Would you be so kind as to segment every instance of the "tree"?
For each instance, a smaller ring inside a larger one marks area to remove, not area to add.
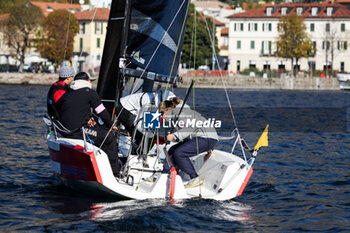
[[[315,50],[309,36],[306,32],[306,26],[302,17],[296,15],[295,13],[291,15],[282,17],[278,26],[280,34],[277,43],[277,49],[276,56],[291,59],[292,75],[295,75],[293,64],[298,64],[300,58],[313,56]]]
[[[44,16],[40,8],[33,6],[29,7],[23,4],[22,4],[11,7],[9,19],[5,27],[4,33],[4,37],[6,42],[11,50],[11,56],[16,58],[20,62],[20,66],[19,70],[23,72],[24,59],[28,48],[30,48],[31,44],[34,39],[34,35],[35,31],[37,31],[41,24]]]
[[[43,23],[43,29],[38,33],[37,38],[37,48],[41,55],[43,57],[56,64],[59,62],[72,56],[73,52],[74,37],[79,30],[79,25],[74,15],[69,12],[65,10],[58,10],[49,14],[45,19]],[[69,26],[68,35],[67,33],[68,25]]]
[[[212,58],[212,49],[211,42],[206,25],[205,20],[207,20],[210,35],[212,35],[212,20],[205,18],[197,12],[195,13],[195,9],[192,3],[189,10],[189,16],[187,20],[182,51],[181,62],[187,64],[187,67],[193,67],[196,68],[201,65],[210,65]],[[217,38],[215,38],[215,49],[217,55],[218,53]],[[195,67],[194,66],[194,49],[196,49],[196,56]],[[196,14],[196,30],[194,30],[194,17]],[[196,45],[194,45],[194,35],[196,35]]]

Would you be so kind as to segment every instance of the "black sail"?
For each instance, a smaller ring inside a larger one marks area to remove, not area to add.
[[[187,13],[189,5],[188,0],[133,0],[132,3],[131,18],[128,44],[127,51],[130,57],[130,61],[133,65],[154,73],[165,76],[172,77],[177,74],[181,52]]]
[[[177,74],[183,41],[185,27],[189,5],[189,0],[113,0],[108,25],[97,90],[102,99],[106,99],[111,100],[118,99],[123,84],[129,77],[140,78],[146,80],[143,85],[149,87],[142,90],[150,91],[154,81],[163,82],[171,82]],[[120,58],[124,58],[126,66],[120,70],[119,67]],[[108,109],[111,113],[114,105],[109,105]]]
[[[111,6],[110,14],[108,24],[103,53],[99,76],[97,87],[97,91],[101,98],[107,100],[115,100],[118,86],[117,85],[119,81],[119,63],[121,43],[123,31],[125,8],[126,0],[113,0]],[[114,104],[110,102],[104,102],[105,105],[109,112],[112,113]]]

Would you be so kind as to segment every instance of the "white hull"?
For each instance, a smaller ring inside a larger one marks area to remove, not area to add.
[[[338,73],[337,76],[339,83],[340,89],[343,90],[350,90],[350,74],[342,73]]]
[[[79,140],[63,138],[55,139],[54,135],[49,135],[47,139],[53,168],[55,174],[62,179],[64,183],[73,188],[89,195],[95,195],[131,199],[170,198],[170,175],[161,173],[162,167],[162,163],[154,156],[147,159],[148,168],[143,168],[143,161],[138,159],[137,156],[131,155],[129,162],[130,167],[128,179],[116,179],[113,175],[107,155],[101,150],[88,143],[87,151],[83,150],[83,140]],[[183,199],[195,197],[199,197],[218,200],[228,200],[240,195],[243,191],[252,173],[252,167],[244,160],[230,153],[214,150],[214,154],[205,162],[203,162],[204,153],[195,157],[193,162],[198,174],[204,181],[203,185],[194,188],[186,189],[183,183],[189,180],[188,176],[181,172],[176,177],[174,195],[174,199]],[[156,178],[155,182],[145,181],[154,174]]]

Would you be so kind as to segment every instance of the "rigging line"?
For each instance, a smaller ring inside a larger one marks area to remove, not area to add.
[[[69,14],[68,23],[66,35],[65,48],[64,53],[64,57],[63,61],[65,60],[66,56],[66,54],[68,43],[69,30],[70,26],[71,12],[69,11],[68,10]],[[72,7],[72,1],[74,0],[71,0],[70,4]]]
[[[91,19],[91,26],[93,22],[97,11],[97,8],[95,8],[93,15]],[[79,57],[81,57],[83,52],[83,47],[80,52]],[[102,28],[102,25],[101,26]]]
[[[193,25],[191,39],[190,55],[189,60],[189,71],[191,68],[191,63],[192,55],[193,43],[195,26],[195,21],[194,19]]]
[[[150,59],[147,64],[140,76],[140,78],[143,76],[146,71],[146,70],[153,59],[153,58],[158,50],[160,46],[165,38],[165,37],[170,29],[175,20],[181,9],[186,0],[183,0],[182,4],[181,5],[175,15],[167,29],[164,33],[162,38],[160,42],[158,44]]]
[[[106,135],[99,148],[100,149],[101,149],[108,136],[112,130],[112,129],[115,125],[116,124],[118,119],[122,112],[121,110],[118,115],[114,120],[114,121],[112,125],[108,131]]]
[[[213,48],[214,56],[215,58],[218,63],[218,67],[220,75],[225,92],[228,103],[230,110],[234,125],[238,132],[238,129],[235,117],[233,111],[229,96],[227,90],[226,86],[223,79],[222,72],[217,56],[215,49],[215,47],[213,39],[209,30],[208,24],[206,20],[205,18],[205,20],[206,26],[209,37],[212,45],[214,49]],[[214,18],[213,19],[214,21]]]
[[[185,16],[183,22],[180,35],[179,38],[179,39],[176,50],[174,55],[171,69],[169,74],[169,78],[167,84],[166,83],[165,93],[168,90],[170,82],[170,79],[175,62],[178,51],[179,46],[180,46],[182,34],[183,34],[186,20],[186,18],[188,14],[190,3],[189,1],[188,3]],[[180,8],[178,9],[181,9],[183,4],[182,4]],[[164,100],[163,101],[164,103]]]
[[[197,13],[195,9],[194,16],[194,69],[196,64],[197,48]],[[199,154],[199,145],[198,141],[196,125],[195,126],[195,132],[196,144],[197,154]],[[193,101],[194,117],[195,119],[195,85],[194,83],[193,94]],[[199,159],[198,161],[198,165],[197,170],[198,170],[198,174],[199,180],[201,175],[199,167],[200,169]],[[202,196],[202,192],[201,185],[199,187],[199,196]],[[196,73],[195,71],[192,80],[192,82],[195,83]]]

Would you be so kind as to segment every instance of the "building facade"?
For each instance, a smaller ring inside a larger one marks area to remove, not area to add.
[[[299,59],[298,64],[292,64],[300,69],[305,71],[324,70],[331,67],[336,71],[345,72],[350,72],[350,62],[349,58],[350,54],[349,44],[350,40],[350,11],[344,5],[329,3],[322,3],[304,4],[289,4],[267,5],[260,8],[229,16],[230,21],[229,28],[229,58],[230,60],[229,71],[234,72],[249,68],[256,68],[260,70],[291,70],[292,66],[290,59],[286,59],[274,56],[277,49],[276,45],[279,35],[278,25],[281,17],[293,14],[302,16],[311,40],[317,52],[312,57]]]
[[[80,25],[80,30],[74,39],[74,53],[72,61],[74,66],[78,68],[79,71],[87,71],[93,74],[99,72],[99,68],[101,63],[106,33],[109,14],[109,9],[105,8],[97,8],[87,11],[78,12],[74,15],[78,21]]]

